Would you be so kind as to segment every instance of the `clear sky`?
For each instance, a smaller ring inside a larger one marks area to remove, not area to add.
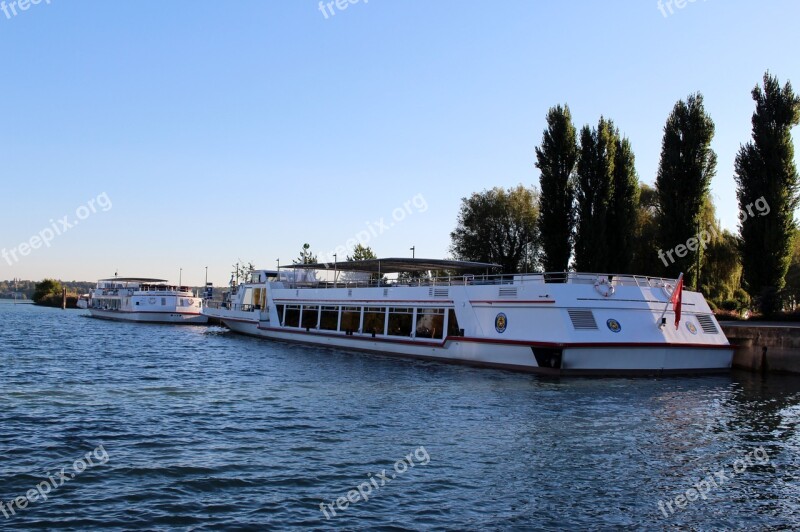
[[[0,248],[17,252],[16,258],[0,259],[0,279],[57,277],[66,280],[91,280],[115,274],[165,277],[176,282],[182,267],[183,283],[202,284],[207,265],[210,280],[224,285],[237,257],[268,269],[292,261],[305,241],[322,254],[361,236],[381,256],[411,256],[437,258],[446,256],[462,196],[494,186],[539,185],[533,149],[540,142],[548,107],[568,102],[578,127],[608,116],[632,142],[641,181],[654,183],[664,122],[676,101],[700,90],[717,128],[713,146],[720,160],[712,191],[723,226],[736,230],[737,218],[733,164],[737,148],[749,139],[753,103],[750,93],[767,69],[800,91],[797,27],[800,1],[701,0],[659,9],[656,1],[433,1],[363,0],[320,8],[318,0],[243,1],[128,1],[44,0],[23,10],[6,0],[6,12],[0,11],[2,102],[0,116]]]

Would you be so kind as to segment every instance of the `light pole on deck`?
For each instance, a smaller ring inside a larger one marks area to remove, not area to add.
[[[413,246],[409,249],[412,251],[412,259],[416,258],[415,257],[415,246]]]
[[[178,286],[180,287],[182,284],[182,268],[180,268],[179,271],[179,282]]]
[[[334,288],[336,288],[337,276],[337,254],[335,253],[333,254],[334,262]]]

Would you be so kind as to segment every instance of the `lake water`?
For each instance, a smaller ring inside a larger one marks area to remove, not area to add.
[[[740,373],[705,377],[646,379],[547,379],[524,374],[413,361],[276,343],[234,335],[217,328],[116,323],[90,319],[80,312],[0,303],[0,501],[0,529],[277,530],[295,528],[309,529],[460,530],[736,528],[758,530],[800,529],[800,378]]]

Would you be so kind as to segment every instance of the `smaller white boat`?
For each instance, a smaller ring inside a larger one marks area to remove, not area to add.
[[[76,306],[80,309],[88,309],[89,306],[90,294],[81,294],[76,302]]]
[[[186,286],[171,285],[164,279],[114,277],[99,280],[96,287],[90,291],[87,306],[91,316],[97,318],[138,322],[161,323],[206,324],[209,318],[202,314],[203,306],[203,299],[197,296]]]

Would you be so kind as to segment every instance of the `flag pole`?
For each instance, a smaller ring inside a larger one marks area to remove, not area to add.
[[[678,279],[677,279],[673,293],[668,300],[665,306],[664,310],[661,315],[657,321],[657,325],[659,329],[663,327],[665,323],[664,321],[664,317],[669,307],[670,303],[672,303],[679,286],[683,277],[683,272],[681,272]]]

